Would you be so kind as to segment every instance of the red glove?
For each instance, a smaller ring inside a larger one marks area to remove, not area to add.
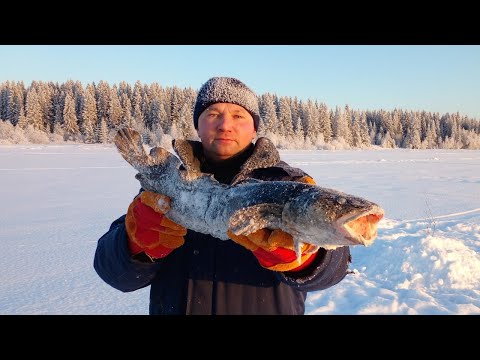
[[[227,232],[228,236],[235,242],[252,251],[262,267],[276,271],[298,271],[304,268],[314,260],[318,247],[308,244],[303,244],[301,249],[302,255],[298,258],[295,252],[293,239],[291,235],[278,229],[274,230],[266,229],[261,229],[247,236],[234,234],[230,231]]]
[[[144,191],[133,200],[128,209],[125,221],[126,229],[128,236],[128,247],[133,255],[143,252],[151,258],[151,260],[165,257],[177,248],[184,244],[184,240],[183,236],[187,234],[187,229],[182,226],[171,221],[163,215],[170,210],[170,198],[164,195],[148,191]]]
[[[298,271],[308,266],[313,260],[318,251],[318,247],[310,244],[303,244],[301,251],[302,254],[299,258],[295,252],[293,239],[291,235],[278,229],[274,230],[266,229],[261,229],[247,236],[241,235],[236,235],[230,231],[226,233],[233,241],[252,251],[255,256],[258,260],[261,266],[274,271]],[[305,176],[298,181],[315,185],[314,181],[310,176]]]

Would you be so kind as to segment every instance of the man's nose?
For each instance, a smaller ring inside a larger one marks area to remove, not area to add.
[[[233,116],[228,113],[222,113],[219,117],[219,121],[218,128],[223,129],[228,129],[232,127],[234,122]]]

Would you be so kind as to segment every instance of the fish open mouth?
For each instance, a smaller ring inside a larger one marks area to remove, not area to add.
[[[359,216],[356,216],[350,219],[344,219],[343,227],[354,241],[361,244],[368,245],[372,243],[375,239],[377,235],[377,226],[379,221],[383,218],[384,214],[380,209],[375,209],[371,211],[363,214]]]

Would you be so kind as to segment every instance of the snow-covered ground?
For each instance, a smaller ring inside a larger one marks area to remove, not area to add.
[[[281,151],[282,159],[309,172],[320,186],[331,187],[375,201],[385,209],[385,218],[380,222],[377,240],[369,247],[352,247],[352,272],[342,282],[327,290],[308,293],[306,314],[480,314],[480,151],[466,150],[436,150],[376,149],[371,150],[313,151]],[[149,287],[130,293],[122,293],[108,286],[98,277],[93,268],[93,259],[97,240],[108,228],[111,222],[125,212],[139,186],[134,178],[135,172],[110,145],[2,145],[0,149],[0,241],[2,252],[0,259],[0,314],[148,314]]]

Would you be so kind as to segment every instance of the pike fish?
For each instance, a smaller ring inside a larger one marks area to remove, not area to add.
[[[298,256],[302,244],[306,243],[327,249],[334,249],[340,246],[371,245],[377,236],[377,225],[384,215],[384,211],[379,205],[360,197],[312,184],[288,181],[267,181],[248,179],[233,186],[220,183],[210,174],[191,171],[181,168],[182,162],[172,153],[161,147],[155,147],[148,151],[139,132],[125,127],[117,132],[114,142],[120,154],[138,173],[136,177],[144,189],[163,194],[171,198],[171,208],[165,215],[171,220],[189,229],[202,233],[211,235],[222,240],[228,240],[227,231],[231,231],[237,235],[247,235],[263,228],[280,229],[292,235],[296,252]]]

